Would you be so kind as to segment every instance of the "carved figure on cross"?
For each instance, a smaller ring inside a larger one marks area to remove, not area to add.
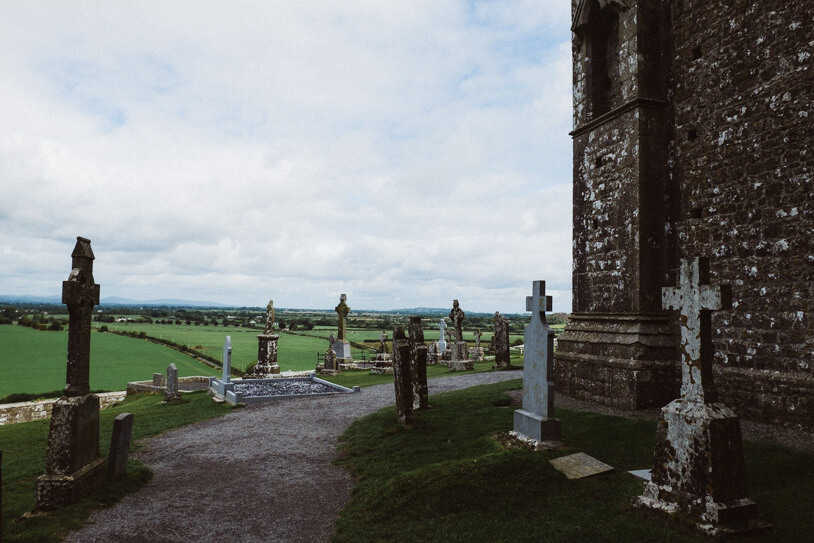
[[[89,382],[91,315],[94,306],[99,304],[100,288],[94,281],[92,270],[95,257],[88,239],[77,236],[77,242],[72,254],[72,268],[68,280],[63,282],[62,302],[68,306],[69,322],[67,372],[65,396],[82,396],[90,393]]]
[[[346,322],[345,320],[350,311],[350,307],[346,303],[347,296],[343,293],[340,297],[340,303],[336,306],[335,310],[339,316],[337,339],[341,341],[346,340]]]
[[[681,397],[686,400],[708,402],[716,401],[712,375],[712,364],[714,351],[711,332],[711,311],[731,308],[731,291],[729,285],[714,286],[709,284],[709,263],[707,258],[681,259],[679,283],[677,287],[662,287],[662,307],[667,310],[678,310],[680,314],[680,347],[682,367],[682,376]]]
[[[266,310],[266,323],[265,327],[264,334],[271,334],[273,331],[273,327],[275,312],[273,305],[273,300],[269,300]]]
[[[455,333],[455,341],[463,341],[462,327],[462,323],[465,317],[464,311],[460,309],[459,305],[459,301],[457,299],[453,301],[453,307],[449,314],[449,317],[452,321]]]

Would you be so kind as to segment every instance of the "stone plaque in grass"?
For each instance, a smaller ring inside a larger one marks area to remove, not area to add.
[[[568,479],[579,479],[612,472],[614,468],[584,453],[580,452],[550,460],[550,463],[558,470],[565,474]]]

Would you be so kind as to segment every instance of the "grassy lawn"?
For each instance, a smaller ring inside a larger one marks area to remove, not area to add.
[[[67,344],[67,331],[37,331],[30,328],[13,325],[5,325],[0,327],[0,370],[4,374],[0,384],[0,397],[15,393],[46,393],[64,388],[66,376]],[[181,376],[200,375],[216,376],[218,372],[177,351],[143,340],[103,333],[92,333],[91,345],[90,387],[94,390],[124,390],[128,381],[151,379],[153,372],[165,372],[169,363],[175,363]]]
[[[394,375],[371,375],[369,370],[345,370],[340,375],[332,376],[318,376],[322,379],[350,388],[357,386],[363,387],[386,383],[394,383]],[[491,371],[494,364],[494,360],[487,360],[487,361],[475,363],[473,371],[461,372],[450,372],[446,366],[442,364],[432,365],[427,366],[427,375],[428,379],[446,376]],[[513,354],[511,358],[511,362],[515,369],[522,369],[523,359],[521,355]]]
[[[78,503],[54,512],[23,519],[18,517],[34,508],[35,502],[35,479],[44,473],[50,420],[0,426],[0,440],[2,444],[3,502],[3,541],[9,543],[43,543],[59,541],[67,532],[82,526],[91,509],[110,505],[126,494],[136,490],[151,478],[151,470],[131,459],[128,463],[128,474],[113,484],[108,484],[97,490],[94,494]],[[214,404],[204,391],[184,395],[185,401],[180,404],[161,404],[161,395],[139,395],[128,398],[119,405],[100,411],[100,449],[103,456],[107,456],[114,417],[123,412],[135,413],[131,450],[135,450],[140,446],[136,440],[194,422],[220,416],[231,411],[230,407]]]
[[[393,406],[356,421],[343,435],[342,463],[359,478],[350,503],[341,512],[334,541],[421,541],[467,542],[478,541],[609,541],[687,542],[704,540],[696,536],[680,533],[645,517],[630,506],[630,499],[641,493],[642,483],[625,472],[652,466],[656,423],[557,409],[569,450],[541,452],[503,449],[492,436],[513,428],[513,407],[506,407],[504,390],[522,387],[521,379],[431,396],[432,410],[415,413],[416,426],[405,429],[397,425]],[[810,519],[810,490],[814,482],[814,455],[792,451],[773,444],[746,442],[745,453],[751,496],[758,504],[761,517],[774,525],[774,534],[749,541],[814,541],[814,523]],[[616,467],[616,473],[571,482],[549,464],[549,459],[581,451]]]

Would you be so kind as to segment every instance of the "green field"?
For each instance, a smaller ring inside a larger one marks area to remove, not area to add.
[[[222,359],[223,345],[226,335],[230,336],[232,345],[232,366],[242,371],[251,363],[257,360],[258,348],[258,335],[260,330],[234,326],[211,326],[144,324],[115,324],[107,324],[110,331],[143,332],[152,337],[166,339],[191,348],[220,360]],[[316,353],[325,351],[328,345],[325,340],[313,337],[282,333],[278,342],[278,363],[282,371],[298,371],[311,370],[316,367]],[[101,324],[94,323],[95,328]]]
[[[43,393],[63,389],[66,383],[67,332],[37,331],[30,328],[13,325],[0,326],[0,370],[4,376],[0,383],[0,397],[15,393]],[[218,375],[217,370],[206,366],[179,352],[150,342],[112,334],[92,333],[90,383],[92,390],[124,390],[128,381],[151,379],[153,372],[165,372],[169,363],[175,363],[181,376],[200,375]]]
[[[0,383],[0,397],[15,393],[45,393],[63,389],[65,383],[67,348],[67,332],[41,331],[14,325],[0,326],[0,369],[4,377]],[[201,375],[214,376],[220,372],[176,350],[141,339],[94,331],[91,343],[91,366],[90,385],[93,390],[123,390],[129,381],[150,379],[154,372],[165,372],[169,363],[175,363],[181,376]],[[232,362],[234,368],[243,370],[257,358],[259,330],[235,326],[212,326],[108,323],[110,331],[145,332],[148,336],[169,340],[221,360],[224,338],[229,335],[232,341]],[[278,351],[278,363],[283,371],[298,371],[315,369],[318,353],[324,353],[328,343],[322,338],[336,332],[334,328],[279,334]],[[364,329],[348,329],[348,340],[359,343],[369,339],[368,345],[377,349],[380,330]],[[435,341],[438,337],[438,329],[425,330],[425,341]],[[353,358],[372,357],[372,352],[353,349]],[[482,346],[488,346],[492,331],[484,331],[481,340]],[[466,331],[463,336],[474,343],[474,333]],[[523,336],[512,334],[511,341]],[[93,323],[97,330],[104,323]],[[392,331],[388,331],[388,338],[392,341]]]

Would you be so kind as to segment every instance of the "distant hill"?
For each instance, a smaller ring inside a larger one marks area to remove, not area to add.
[[[109,305],[132,306],[147,307],[154,306],[197,307],[208,307],[227,308],[236,307],[228,305],[214,302],[182,300],[176,299],[165,299],[142,301],[119,297],[107,297],[100,300],[100,306]],[[61,296],[42,296],[20,295],[6,295],[0,294],[0,303],[18,303],[41,304],[62,304]]]

